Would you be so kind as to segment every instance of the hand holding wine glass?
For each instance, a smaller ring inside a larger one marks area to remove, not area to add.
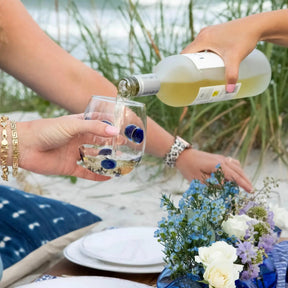
[[[140,162],[144,153],[145,146],[146,116],[145,105],[141,103],[124,99],[100,96],[93,96],[86,109],[84,114],[85,120],[98,120],[118,128],[120,132],[118,136],[104,137],[95,136],[90,143],[83,144],[79,148],[79,150],[82,161],[81,165],[89,170],[98,174],[112,177],[116,177],[130,173]]]

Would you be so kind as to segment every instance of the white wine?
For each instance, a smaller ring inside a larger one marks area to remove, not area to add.
[[[102,155],[95,156],[83,156],[81,165],[93,172],[102,175],[113,177],[119,177],[126,174],[130,173],[133,169],[139,165],[141,161],[141,157],[131,158],[131,155],[127,155],[123,155],[115,161],[113,157]]]
[[[134,75],[123,79],[119,82],[118,90],[120,95],[124,97],[144,96],[156,94],[159,99],[164,103],[168,105],[177,107],[228,100],[253,96],[257,95],[265,91],[268,86],[271,79],[271,69],[269,61],[263,53],[255,49],[241,63],[239,69],[239,79],[234,93],[227,93],[225,90],[225,69],[223,61],[216,53],[206,52],[191,54],[174,55],[166,58],[156,65],[153,74]]]

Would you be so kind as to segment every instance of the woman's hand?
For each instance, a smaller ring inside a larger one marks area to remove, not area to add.
[[[210,153],[192,149],[185,149],[180,155],[176,162],[176,166],[183,176],[190,181],[194,179],[203,179],[203,177],[208,177],[211,173],[216,171],[216,165],[220,164],[226,179],[232,181],[234,181],[247,192],[252,192],[253,188],[252,184],[246,176],[241,166],[239,161],[234,159],[230,157],[224,157],[223,155],[215,154]]]
[[[17,122],[17,127],[19,143],[19,167],[23,168],[30,171],[46,175],[65,175],[74,176],[91,180],[102,181],[110,179],[110,177],[99,175],[92,172],[76,163],[80,160],[79,145],[92,143],[95,136],[109,137],[113,135],[117,135],[120,132],[114,127],[97,120],[91,120],[87,121],[83,120],[83,114],[79,114],[50,119],[44,119],[25,122]]]
[[[241,62],[256,46],[259,41],[265,41],[288,47],[288,24],[287,26],[288,8],[255,14],[234,20],[221,24],[206,27],[202,29],[193,42],[188,45],[181,53],[193,53],[207,50],[212,51],[221,56],[224,62],[225,66],[226,81],[227,85],[226,88],[227,92],[231,92],[234,90],[238,77],[239,66]]]
[[[240,63],[256,46],[260,36],[253,29],[245,28],[247,24],[245,20],[239,19],[225,23],[206,27],[202,29],[193,42],[192,42],[180,53],[194,53],[207,50],[207,51],[211,51],[219,55],[223,59],[225,67],[225,74],[227,86],[226,87],[227,92],[233,92],[238,78],[238,72]]]

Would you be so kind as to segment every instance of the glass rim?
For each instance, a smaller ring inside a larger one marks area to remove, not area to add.
[[[110,96],[93,95],[92,94],[91,100],[97,99],[102,100],[104,100],[111,103],[116,103],[116,97]],[[145,107],[145,103],[134,101],[126,98],[122,98],[125,105],[130,106],[134,106]]]

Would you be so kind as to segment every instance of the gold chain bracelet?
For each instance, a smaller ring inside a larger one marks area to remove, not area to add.
[[[1,176],[4,181],[8,181],[8,176],[9,172],[7,164],[8,154],[8,138],[7,131],[6,129],[9,118],[6,116],[1,116],[0,121],[0,123],[2,127],[2,132],[1,151],[1,160],[2,172],[2,176]]]
[[[18,139],[17,130],[16,126],[16,122],[13,120],[10,121],[10,122],[12,138],[12,160],[13,158],[12,169],[13,167],[12,174],[15,178],[16,177],[18,173],[18,166],[19,156]]]

